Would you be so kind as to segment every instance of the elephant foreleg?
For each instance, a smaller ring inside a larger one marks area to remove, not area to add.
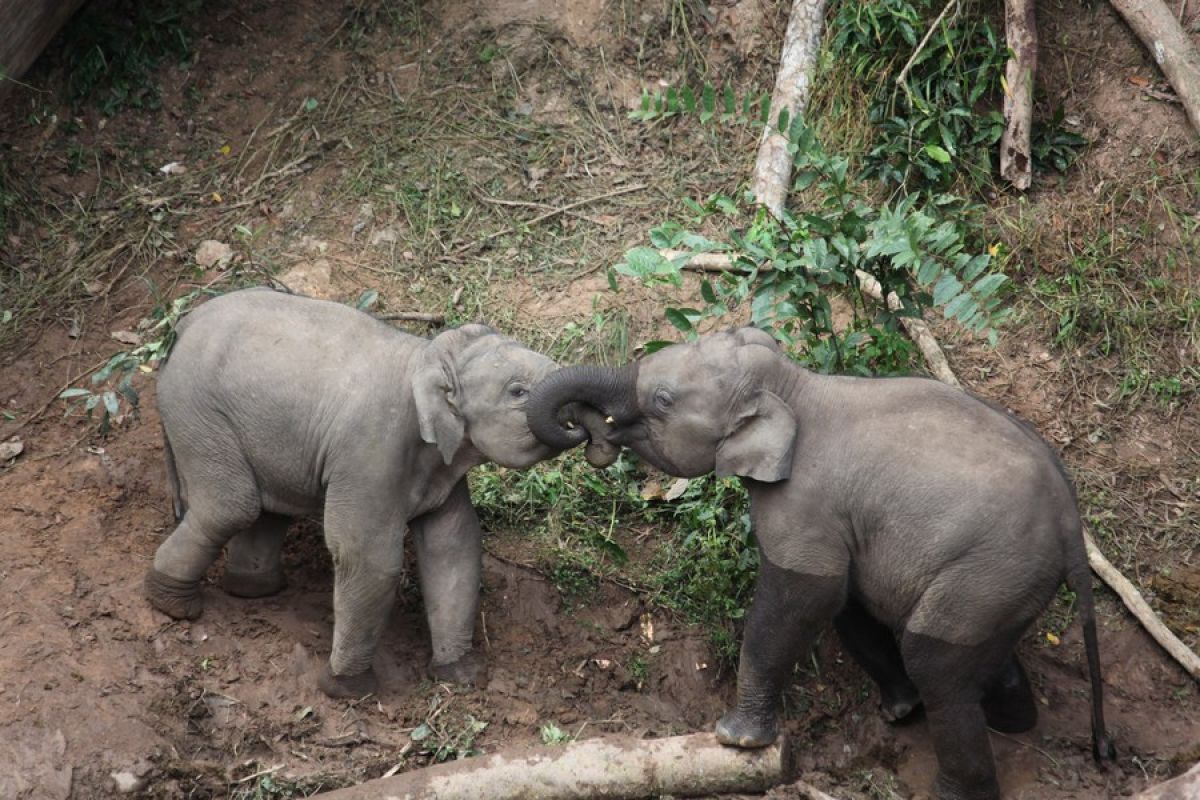
[[[414,521],[412,526],[422,594],[432,641],[432,655],[430,670],[435,679],[464,684],[482,683],[485,670],[483,659],[472,647],[475,620],[478,610],[481,574],[482,532],[475,510],[471,504],[467,484],[464,478],[454,489],[442,507]]]
[[[748,616],[738,669],[737,706],[720,720],[716,727],[716,736],[722,743],[742,747],[763,747],[773,742],[778,736],[778,716],[781,698],[797,661],[806,653],[818,633],[835,615],[842,606],[846,595],[847,576],[821,576],[802,574],[772,564],[767,558],[763,558],[752,604]]]
[[[319,681],[320,688],[330,697],[359,697],[377,690],[377,681],[372,664],[383,630],[389,618],[403,568],[403,544],[404,526],[401,515],[370,510],[362,504],[336,499],[326,502],[325,537],[334,560],[334,626],[333,643],[329,662]]]

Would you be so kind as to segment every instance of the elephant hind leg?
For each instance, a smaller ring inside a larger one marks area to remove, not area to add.
[[[1020,733],[1030,730],[1036,725],[1038,714],[1036,702],[1024,668],[1014,652],[1010,657],[999,675],[986,686],[982,702],[982,707],[989,727],[1002,733]]]
[[[243,473],[227,472],[221,479],[189,480],[189,507],[176,529],[156,550],[153,565],[144,580],[145,594],[155,608],[176,619],[194,619],[201,613],[203,605],[200,582],[227,542],[238,532],[251,526],[259,516],[260,510],[257,488],[248,469]],[[219,462],[209,465],[208,473],[215,472]],[[194,473],[185,469],[185,474],[203,473],[198,469]]]
[[[237,597],[254,598],[269,596],[282,591],[287,584],[281,561],[281,550],[291,519],[281,515],[264,512],[253,525],[235,535],[228,544],[222,586],[226,592]]]
[[[880,711],[888,722],[898,722],[913,719],[921,704],[921,695],[905,670],[899,646],[891,629],[871,616],[857,599],[851,596],[834,621],[842,645],[879,687],[881,695]]]
[[[907,670],[923,699],[938,764],[935,794],[939,800],[999,800],[1000,796],[985,715],[981,703],[986,691],[996,680],[1007,664],[1019,632],[1002,633],[980,643],[971,645],[955,644],[906,629],[901,638],[901,649]]]

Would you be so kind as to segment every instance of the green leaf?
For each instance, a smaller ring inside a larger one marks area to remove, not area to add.
[[[935,144],[929,143],[924,148],[924,152],[932,159],[940,163],[947,164],[951,162],[952,158],[950,154],[943,148]]]
[[[716,97],[713,85],[706,83],[702,90],[702,110],[700,114],[700,120],[703,124],[709,122],[715,114],[716,104]]]
[[[685,86],[682,91],[682,99],[684,110],[689,114],[695,113],[696,108],[696,98],[694,93],[690,86]]]
[[[609,289],[614,293],[619,291],[617,272],[614,268],[611,267],[606,270],[607,281]]]
[[[360,295],[355,304],[355,308],[360,311],[368,311],[377,304],[379,295],[377,290],[372,289],[368,289]]]
[[[81,388],[69,388],[57,395],[61,399],[69,399],[77,397],[90,396],[93,394],[90,390]]]
[[[706,279],[701,281],[700,288],[701,295],[705,302],[714,305],[718,302],[715,292],[710,281]]]
[[[917,272],[917,282],[922,286],[929,286],[941,273],[941,265],[934,259],[929,258],[922,261]]]
[[[962,319],[965,315],[974,313],[977,309],[977,304],[970,294],[965,293],[957,296],[947,305],[944,311],[944,315],[947,319],[958,318]]]
[[[694,327],[692,319],[700,317],[700,312],[693,309],[667,308],[665,312],[665,316],[672,325],[683,332],[691,332]]]
[[[666,347],[671,346],[674,342],[659,340],[654,340],[647,342],[641,347],[644,354],[648,355],[658,351]]]
[[[983,278],[973,285],[971,292],[981,298],[985,298],[991,295],[997,290],[1007,281],[1007,277],[1003,274],[999,273],[994,273]]]
[[[109,416],[114,416],[118,413],[119,407],[119,402],[116,394],[112,391],[107,391],[102,394],[105,409]]]
[[[317,100],[313,98],[307,98],[304,103],[303,106],[304,111],[309,112],[314,111],[319,105]]]
[[[990,263],[990,255],[983,253],[970,258],[966,265],[961,271],[962,280],[969,281],[973,280],[977,277],[985,270]]]
[[[936,306],[943,306],[953,298],[958,295],[962,288],[962,284],[956,277],[951,274],[944,274],[934,287],[933,298],[933,304]]]

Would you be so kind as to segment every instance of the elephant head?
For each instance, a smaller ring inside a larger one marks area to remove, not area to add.
[[[464,446],[470,446],[487,460],[512,468],[525,468],[554,455],[562,449],[539,441],[529,429],[526,418],[526,405],[531,388],[552,373],[556,366],[552,360],[500,335],[487,326],[472,324],[443,332],[435,337],[419,356],[413,379],[413,390],[422,441],[437,446],[446,464],[450,464]]]
[[[622,368],[579,366],[559,369],[534,388],[528,406],[529,427],[542,442],[562,450],[589,440],[588,459],[594,466],[605,466],[614,460],[621,446],[629,447],[654,466],[672,475],[691,478],[713,471],[722,476],[735,475],[768,482],[783,481],[790,475],[797,431],[796,415],[785,400],[795,388],[799,370],[780,353],[773,337],[757,328],[745,328],[704,337],[696,342],[673,345]]]

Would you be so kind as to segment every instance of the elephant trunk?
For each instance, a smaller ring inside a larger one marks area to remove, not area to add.
[[[633,419],[637,414],[636,395],[637,361],[620,368],[610,368],[595,366],[573,366],[560,369],[549,375],[532,389],[527,406],[527,418],[530,429],[542,443],[558,449],[569,449],[589,439],[595,440],[600,431],[589,430],[589,426],[573,427],[562,419],[564,409],[575,404],[582,404],[596,410],[602,417],[624,421]]]

